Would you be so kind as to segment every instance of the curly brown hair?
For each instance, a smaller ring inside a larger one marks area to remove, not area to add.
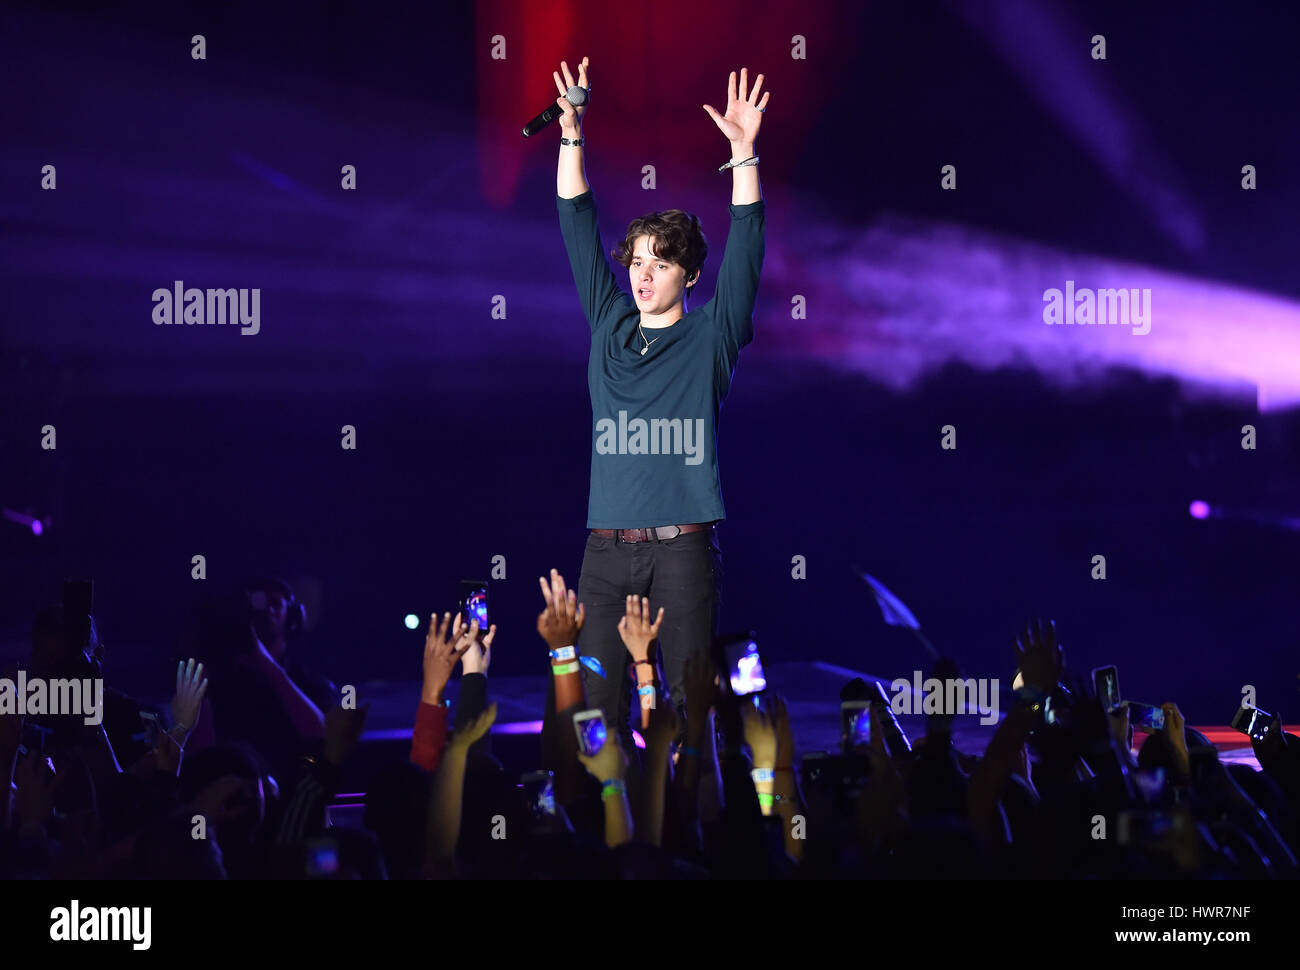
[[[672,209],[652,213],[632,221],[627,230],[625,239],[611,251],[611,257],[627,269],[633,259],[636,240],[642,236],[651,236],[650,251],[659,259],[682,266],[687,280],[692,280],[686,288],[686,296],[690,295],[699,278],[699,272],[707,258],[708,245],[699,220],[694,214],[680,209]]]

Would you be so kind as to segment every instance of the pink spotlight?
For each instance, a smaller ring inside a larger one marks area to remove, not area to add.
[[[1190,503],[1188,511],[1192,518],[1204,520],[1210,516],[1210,508],[1209,504],[1201,500],[1196,500]]]
[[[36,517],[32,522],[30,527],[33,534],[38,536],[43,533],[43,525],[40,519]]]

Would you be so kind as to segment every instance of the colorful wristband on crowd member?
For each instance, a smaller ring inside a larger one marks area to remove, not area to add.
[[[634,661],[634,666],[643,665],[653,667],[654,666],[653,662],[647,659]]]
[[[758,793],[758,800],[761,808],[771,808],[774,801],[774,796],[770,793]]]
[[[602,789],[602,801],[613,795],[626,794],[626,783],[621,779],[608,779],[603,782]]]
[[[577,655],[575,646],[571,645],[551,650],[549,655],[552,661],[571,661],[576,660]]]
[[[653,695],[655,692],[655,685],[652,683],[642,685],[638,685],[637,692],[639,696]]]
[[[774,772],[770,769],[766,769],[756,768],[751,771],[751,778],[754,783],[769,783],[774,782]]]
[[[556,665],[552,665],[552,671],[555,676],[562,676],[579,672],[581,668],[581,664],[576,661],[571,663]]]

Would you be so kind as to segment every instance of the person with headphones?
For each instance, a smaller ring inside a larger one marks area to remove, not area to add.
[[[338,704],[340,695],[337,686],[319,672],[304,666],[302,658],[291,653],[290,644],[300,640],[306,631],[306,611],[304,605],[297,600],[291,587],[284,580],[269,576],[254,576],[246,579],[242,585],[253,612],[253,627],[272,660],[284,669],[290,679],[322,712]]]
[[[285,581],[269,576],[249,576],[227,593],[202,597],[195,615],[195,636],[182,651],[207,662],[212,683],[198,720],[205,732],[190,743],[197,751],[212,744],[252,746],[277,775],[292,774],[301,755],[311,752],[325,735],[325,711],[337,705],[341,695],[327,679],[306,669],[294,657],[290,644],[304,631],[305,611]]]

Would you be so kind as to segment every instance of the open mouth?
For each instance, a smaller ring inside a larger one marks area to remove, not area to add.
[[[645,288],[642,288],[637,291],[639,297],[643,300],[649,300],[653,295],[653,290]]]

